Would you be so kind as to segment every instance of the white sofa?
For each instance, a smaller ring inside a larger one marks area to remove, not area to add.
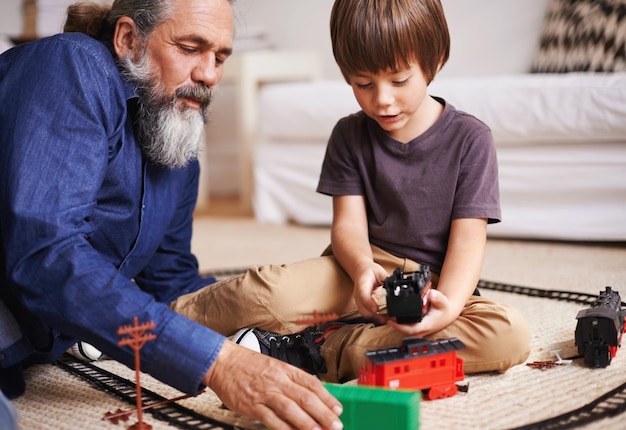
[[[444,0],[452,41],[451,59],[429,88],[430,94],[443,97],[451,104],[478,117],[490,126],[493,132],[498,152],[503,222],[489,227],[490,237],[503,237],[587,241],[626,241],[626,73],[593,73],[535,74],[529,73],[541,31],[543,16],[550,0],[478,0],[472,1]],[[348,85],[340,80],[315,81],[265,85],[260,89],[258,106],[260,127],[254,153],[254,188],[253,205],[256,218],[261,222],[274,223],[294,222],[309,225],[328,225],[331,221],[331,197],[316,194],[315,190],[328,136],[338,119],[359,109]]]

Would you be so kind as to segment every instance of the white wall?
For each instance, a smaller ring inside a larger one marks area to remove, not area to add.
[[[0,4],[0,35],[17,36],[22,33],[22,25],[21,0],[3,0]]]
[[[317,51],[323,61],[323,73],[325,77],[341,79],[341,75],[335,63],[332,55],[330,39],[329,20],[334,0],[235,0],[234,6],[236,11],[236,23],[238,35],[244,34],[251,29],[254,31],[260,28],[267,30],[270,41],[277,49]]]
[[[539,25],[549,0],[442,0],[449,24],[452,40],[452,50],[449,62],[441,75],[466,75],[512,73],[522,71],[527,65],[539,33]],[[323,62],[323,74],[325,78],[342,79],[332,56],[328,26],[333,0],[235,0],[238,34],[242,35],[260,29],[266,30],[271,44],[279,49],[300,49],[318,52]],[[0,7],[0,34],[13,36],[22,33],[21,0],[2,0]],[[492,58],[501,55],[502,50],[498,47],[504,43],[509,44],[509,53],[506,58]],[[54,22],[54,28],[61,24]],[[73,0],[64,0],[67,4]]]
[[[442,0],[451,36],[451,58],[441,73],[442,76],[471,76],[491,74],[519,73],[528,71],[533,52],[537,44],[541,25],[549,0]],[[319,53],[323,61],[323,77],[342,79],[333,59],[330,41],[329,21],[333,0],[235,0],[235,7],[238,12],[237,23],[239,33],[245,33],[247,29],[265,28],[268,32],[270,40],[276,48],[313,50]],[[509,49],[503,50],[503,44]]]
[[[533,54],[538,44],[544,15],[550,0],[442,0],[449,28],[451,40],[451,49],[450,58],[439,76],[479,76],[530,72]]]
[[[65,21],[67,6],[80,0],[39,0],[37,23],[37,32],[39,36],[46,36],[60,32]],[[2,0],[0,7],[0,35],[20,36],[23,32],[22,0]],[[113,1],[111,0],[100,0],[103,1]]]

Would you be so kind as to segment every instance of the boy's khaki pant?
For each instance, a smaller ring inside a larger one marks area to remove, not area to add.
[[[210,285],[196,292],[181,297],[170,305],[173,310],[205,325],[226,336],[231,336],[240,328],[253,327],[283,334],[294,333],[306,328],[296,323],[299,318],[310,318],[313,312],[335,312],[343,319],[358,317],[358,311],[352,295],[353,283],[331,254],[286,265],[271,265],[251,268],[242,275]],[[463,359],[465,373],[503,371],[526,360],[530,351],[530,331],[526,321],[516,309],[479,296],[474,296],[469,299],[459,318],[445,329],[427,337],[432,340],[457,337],[467,346],[457,354]],[[359,368],[364,366],[366,351],[399,346],[405,335],[388,326],[364,323],[346,325],[328,333],[319,351],[326,361],[328,372],[320,377],[328,382],[344,382],[358,377]],[[413,261],[397,257],[373,246],[374,259],[390,273],[397,267],[407,272],[419,270],[419,264]],[[438,279],[437,273],[432,273],[434,287]],[[382,288],[381,297],[386,293]]]

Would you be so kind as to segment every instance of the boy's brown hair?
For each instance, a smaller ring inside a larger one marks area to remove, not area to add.
[[[448,27],[440,0],[336,0],[331,13],[330,26],[333,55],[345,79],[349,82],[348,76],[363,73],[376,73],[386,70],[397,70],[414,62],[418,63],[429,84],[449,57],[450,43]]]

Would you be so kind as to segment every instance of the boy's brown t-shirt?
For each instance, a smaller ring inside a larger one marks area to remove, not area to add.
[[[441,116],[428,130],[408,143],[402,143],[393,139],[373,120],[365,115],[362,111],[341,119],[334,128],[327,147],[317,191],[329,195],[363,195],[366,202],[370,243],[396,255],[429,265],[433,270],[440,271],[446,251],[451,220],[461,218],[487,218],[490,224],[501,221],[496,151],[490,128],[475,117],[458,110],[440,98],[436,99],[445,106]]]

